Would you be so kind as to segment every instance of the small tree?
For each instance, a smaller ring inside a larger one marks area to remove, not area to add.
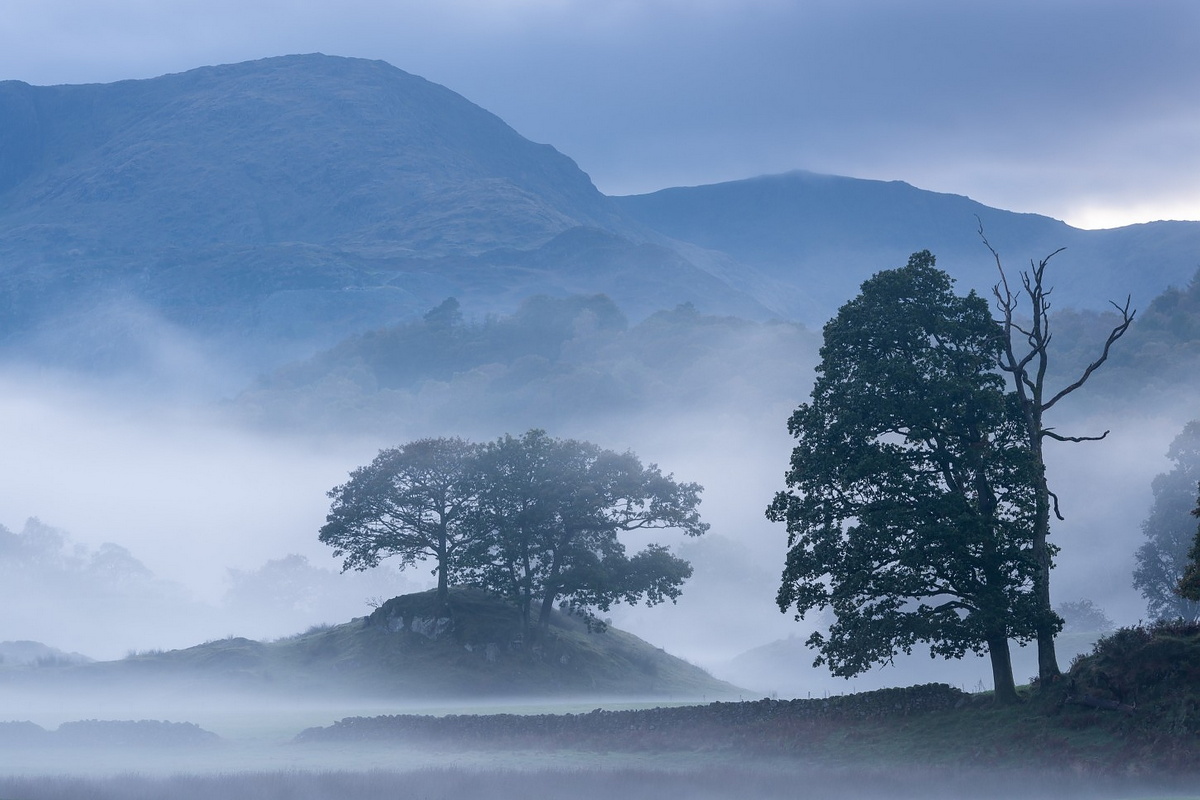
[[[400,561],[400,569],[431,559],[435,565],[438,601],[446,602],[449,586],[464,567],[460,557],[469,543],[481,533],[472,523],[472,512],[477,508],[481,479],[477,472],[478,446],[456,438],[427,438],[380,452],[371,464],[353,471],[348,482],[328,492],[333,501],[325,525],[320,529],[319,540],[334,547],[335,556],[344,556],[343,569],[366,570],[393,556]]]
[[[1167,454],[1174,464],[1170,471],[1156,476],[1152,484],[1154,500],[1148,516],[1142,524],[1142,531],[1146,541],[1137,549],[1133,585],[1146,598],[1149,617],[1155,619],[1200,619],[1200,603],[1182,597],[1177,591],[1189,561],[1189,553],[1197,528],[1193,512],[1196,505],[1197,486],[1200,481],[1200,421],[1191,421],[1171,443]]]
[[[1077,601],[1066,602],[1056,606],[1055,611],[1064,621],[1064,633],[1109,633],[1117,627],[1110,617],[1090,599],[1085,598]]]
[[[1007,641],[1032,637],[1039,616],[1031,591],[1034,572],[1030,536],[1034,506],[1030,456],[1018,411],[996,370],[1001,339],[985,302],[973,293],[964,298],[953,295],[950,276],[935,268],[933,255],[926,251],[914,254],[905,268],[877,273],[827,326],[811,402],[800,406],[789,420],[789,432],[798,440],[786,478],[789,490],[777,494],[766,515],[787,524],[789,550],[777,600],[782,611],[794,607],[798,618],[809,610],[831,607],[836,617],[827,636],[817,631],[807,640],[834,674],[850,677],[925,642],[937,656],[960,657],[967,651],[989,652],[998,702],[1016,701]]]
[[[1113,303],[1122,320],[1111,329],[1098,357],[1087,366],[1077,379],[1056,391],[1045,385],[1049,364],[1051,289],[1044,282],[1045,271],[1050,261],[1061,249],[1032,264],[1030,271],[1020,273],[1022,289],[1013,293],[999,255],[984,235],[981,224],[979,232],[984,244],[992,254],[1000,274],[1000,282],[993,288],[1003,327],[1003,346],[999,359],[1000,368],[1011,375],[1020,404],[1025,432],[1035,465],[1036,511],[1033,532],[1033,554],[1037,565],[1035,592],[1040,611],[1037,635],[1039,678],[1042,682],[1052,682],[1061,675],[1055,650],[1054,638],[1061,625],[1052,610],[1050,594],[1050,575],[1055,549],[1049,542],[1051,507],[1060,521],[1057,498],[1049,488],[1044,461],[1044,440],[1051,439],[1062,442],[1096,441],[1107,437],[1108,431],[1098,436],[1063,436],[1044,423],[1044,415],[1065,397],[1082,387],[1094,372],[1104,364],[1114,343],[1125,334],[1135,315],[1128,296],[1123,306]],[[1021,323],[1020,296],[1029,302],[1029,323]]]
[[[696,536],[707,530],[697,511],[701,487],[693,483],[678,483],[652,465],[644,468],[635,455],[604,450],[584,441],[554,439],[541,430],[531,430],[519,438],[506,436],[487,446],[479,461],[487,482],[479,506],[478,525],[486,534],[476,539],[471,581],[511,598],[518,606],[527,629],[533,625],[533,605],[538,604],[536,625],[544,630],[559,600],[590,616],[591,609],[607,610],[614,602],[636,602],[644,597],[649,604],[679,597],[681,583],[692,573],[688,563],[655,544],[630,557],[617,535],[623,531],[671,527]]]

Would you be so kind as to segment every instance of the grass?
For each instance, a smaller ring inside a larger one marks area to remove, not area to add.
[[[994,769],[1026,768],[1087,774],[1197,774],[1200,770],[1200,626],[1163,625],[1123,630],[1099,641],[1090,656],[1076,660],[1068,674],[1051,686],[1022,688],[1023,701],[1013,706],[996,706],[990,692],[972,695],[941,685],[864,693],[826,699],[717,704],[639,712],[523,720],[498,716],[439,720],[418,716],[348,720],[321,731],[305,733],[305,741],[391,741],[398,746],[431,748],[566,749],[601,752],[708,752],[776,758],[797,757],[828,766],[921,764],[938,770],[965,766]]]

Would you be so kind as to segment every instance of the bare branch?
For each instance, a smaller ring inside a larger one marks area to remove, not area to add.
[[[1131,297],[1127,296],[1124,307],[1110,301],[1113,306],[1122,315],[1122,321],[1110,331],[1102,350],[1101,355],[1087,367],[1082,375],[1073,383],[1062,389],[1042,406],[1047,410],[1054,406],[1058,401],[1083,385],[1094,371],[1100,367],[1108,358],[1112,345],[1124,335],[1134,318],[1136,311],[1130,311]]]
[[[1059,498],[1053,491],[1048,488],[1045,490],[1052,502],[1053,514],[1054,512],[1056,518],[1060,521],[1066,521],[1060,511],[1059,504]]]
[[[1065,436],[1055,433],[1049,428],[1044,428],[1041,433],[1045,436],[1061,442],[1067,442],[1076,443],[1090,441],[1099,441],[1105,439],[1110,432],[1107,430],[1102,434],[1098,436]]]

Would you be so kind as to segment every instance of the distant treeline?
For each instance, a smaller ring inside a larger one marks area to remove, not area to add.
[[[528,298],[513,315],[466,320],[452,297],[417,320],[346,339],[334,348],[266,376],[236,400],[242,413],[265,424],[396,430],[394,425],[451,422],[461,432],[463,420],[502,419],[504,428],[549,427],[562,420],[621,415],[658,406],[684,411],[716,401],[743,402],[750,406],[806,394],[818,345],[815,335],[792,323],[756,323],[732,317],[709,316],[688,304],[654,314],[634,326],[605,295]]]

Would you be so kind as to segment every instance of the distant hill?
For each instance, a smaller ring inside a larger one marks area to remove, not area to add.
[[[589,632],[583,620],[555,612],[549,630],[536,641],[523,641],[517,609],[479,590],[453,589],[448,614],[437,609],[433,591],[393,598],[367,617],[267,643],[234,637],[179,650],[136,654],[121,660],[47,669],[0,672],[0,685],[78,688],[105,686],[107,690],[168,691],[234,691],[276,696],[405,698],[458,697],[554,697],[569,696],[709,698],[736,696],[738,689],[630,634],[610,627],[601,632]]]
[[[1046,216],[993,209],[963,196],[925,191],[900,181],[882,182],[798,171],[712,185],[672,188],[649,194],[614,198],[619,207],[642,223],[670,237],[722,253],[766,280],[764,295],[754,295],[783,316],[818,327],[858,291],[859,284],[877,270],[903,266],[909,254],[928,248],[964,290],[973,288],[988,296],[998,277],[994,260],[977,235],[980,223],[1015,281],[1019,270],[1063,247],[1047,274],[1055,290],[1055,307],[1102,310],[1131,294],[1141,306],[1171,286],[1184,287],[1200,267],[1200,222],[1160,222],[1101,231],[1080,230]]]
[[[407,425],[491,438],[498,428],[558,427],[585,419],[627,426],[634,417],[650,410],[665,418],[717,406],[755,415],[776,407],[781,420],[791,402],[808,390],[808,370],[819,344],[811,332],[791,323],[753,323],[737,318],[706,315],[687,305],[655,313],[633,326],[611,300],[602,295],[559,297],[537,296],[524,300],[514,313],[471,322],[459,318],[455,301],[448,300],[419,319],[351,337],[334,347],[257,379],[227,408],[243,420],[274,428],[374,431],[390,436]]]
[[[73,652],[69,653],[35,641],[20,640],[0,642],[0,668],[34,666],[58,666],[91,663],[92,659],[82,654]]]

